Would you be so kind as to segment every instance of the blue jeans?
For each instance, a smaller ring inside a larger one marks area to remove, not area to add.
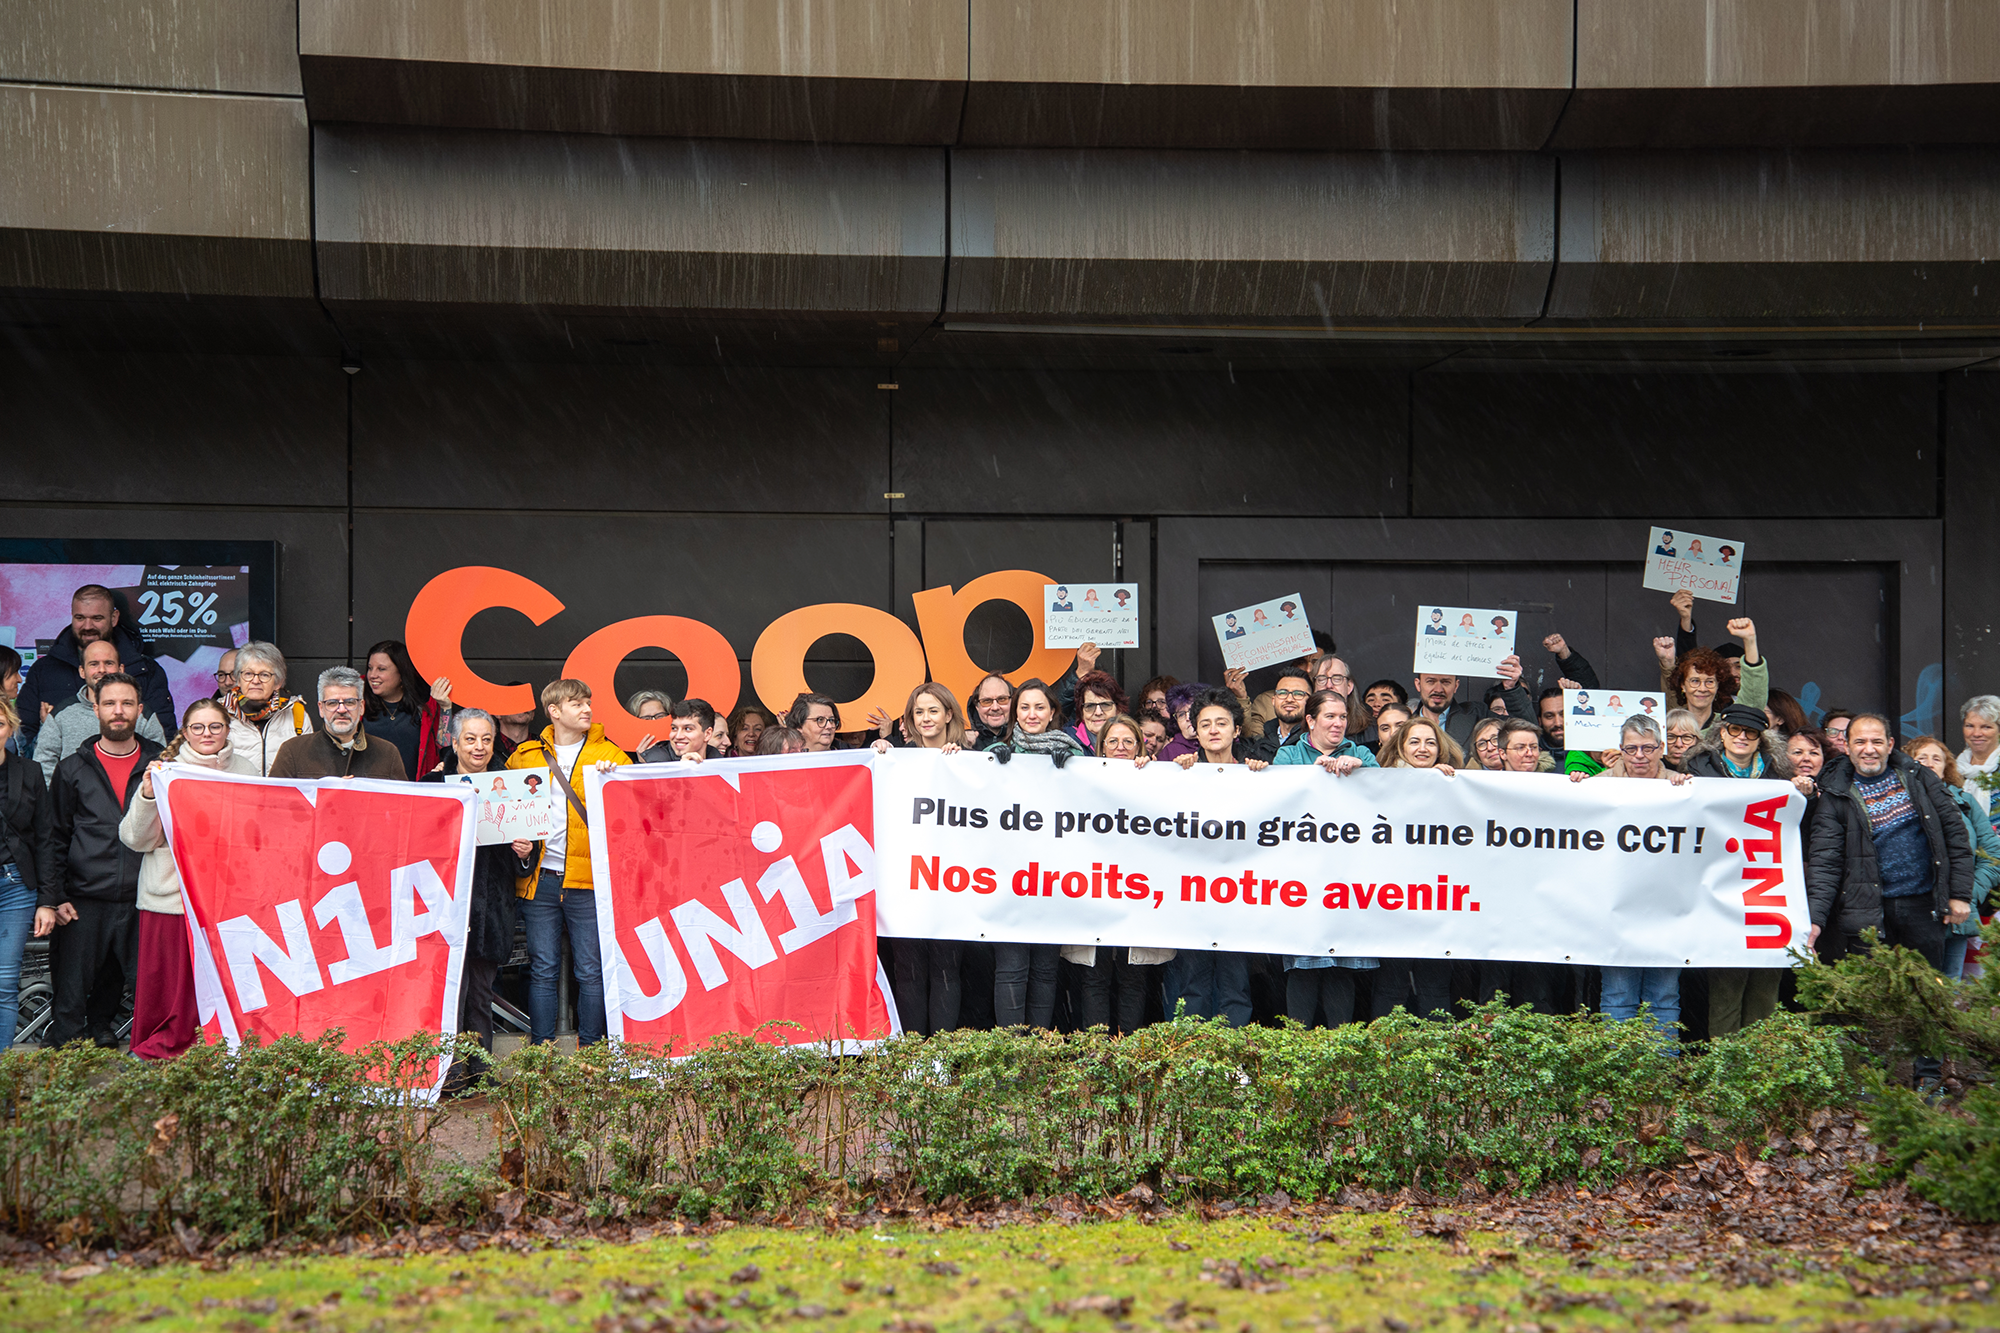
[[[529,973],[530,1044],[546,1043],[554,1038],[558,1015],[561,948],[565,926],[569,935],[572,965],[578,988],[577,1033],[579,1046],[603,1040],[607,1032],[594,890],[573,890],[563,893],[561,871],[545,871],[538,877],[534,897],[519,904],[525,930]]]
[[[1969,947],[1976,937],[1969,935],[1947,934],[1945,941],[1945,975],[1954,980],[1962,980]]]
[[[1650,1020],[1668,1042],[1678,1042],[1677,1027],[1681,1013],[1680,990],[1681,969],[1668,967],[1605,967],[1601,968],[1601,1010],[1607,1017],[1622,1021],[1636,1018],[1642,1003],[1650,1005]]]
[[[31,935],[37,895],[27,887],[16,866],[11,863],[0,871],[0,1052],[12,1046],[18,1023],[18,992],[25,945]]]

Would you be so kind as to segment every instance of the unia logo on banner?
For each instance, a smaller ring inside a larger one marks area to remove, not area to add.
[[[341,1028],[348,1047],[427,1032],[455,1033],[468,910],[473,825],[471,792],[462,787],[335,781],[297,783],[233,777],[199,777],[169,768],[162,802],[183,887],[201,1018],[211,1037],[234,1044],[253,1032],[264,1041],[288,1032],[313,1037]]]
[[[752,1033],[777,1044],[871,1042],[899,1030],[876,955],[872,777],[863,752],[811,766],[757,769],[753,760],[703,771],[631,769],[605,776],[593,803],[592,847],[609,1029],[614,1037],[687,1055],[723,1032]]]
[[[1742,894],[1746,930],[1775,926],[1776,934],[1746,933],[1745,944],[1750,949],[1784,949],[1790,944],[1793,931],[1786,909],[1789,905],[1785,887],[1784,828],[1780,818],[1791,798],[1777,797],[1747,804],[1743,821],[1762,836],[1731,837],[1725,842],[1725,850],[1733,854],[1741,851],[1746,863],[1741,875],[1745,882]]]

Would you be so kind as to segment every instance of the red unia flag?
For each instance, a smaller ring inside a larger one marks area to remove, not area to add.
[[[680,764],[632,766],[588,775],[591,844],[609,1032],[615,1038],[687,1054],[725,1032],[749,1033],[773,1018],[800,1024],[764,1032],[762,1039],[783,1045],[836,1041],[848,1051],[901,1030],[876,954],[872,778],[867,751]]]
[[[209,1037],[235,1045],[252,1032],[265,1041],[288,1032],[316,1038],[331,1028],[344,1029],[348,1048],[425,1033],[455,1034],[474,852],[476,798],[467,786],[361,780],[288,781],[217,773],[171,764],[156,778],[163,824],[181,876],[200,1015]]]

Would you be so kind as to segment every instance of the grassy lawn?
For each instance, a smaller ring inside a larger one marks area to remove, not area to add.
[[[496,1248],[395,1257],[242,1258],[210,1268],[175,1262],[141,1272],[120,1263],[96,1273],[19,1269],[0,1277],[0,1327],[177,1330],[477,1329],[689,1333],[786,1327],[901,1332],[1022,1328],[1247,1333],[1290,1328],[1408,1333],[1412,1329],[1484,1329],[1488,1333],[1741,1324],[1810,1328],[1897,1319],[1901,1328],[2000,1325],[1987,1293],[1947,1287],[1936,1294],[1858,1299],[1847,1278],[1802,1270],[1788,1283],[1732,1289],[1709,1277],[1660,1268],[1641,1274],[1612,1257],[1580,1270],[1562,1255],[1475,1233],[1458,1242],[1411,1235],[1394,1212],[1316,1215],[1023,1224],[984,1230],[911,1226],[832,1233],[747,1226],[619,1244],[588,1242],[526,1252]]]

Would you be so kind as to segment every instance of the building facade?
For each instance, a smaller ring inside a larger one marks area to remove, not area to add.
[[[490,564],[531,576],[565,604],[545,623],[490,611],[467,629],[466,660],[489,679],[547,680],[590,631],[633,615],[687,615],[720,629],[745,663],[763,626],[801,605],[852,602],[914,622],[912,593],[1008,568],[1142,585],[1145,635],[1122,674],[1219,677],[1211,614],[1293,592],[1366,676],[1405,676],[1416,601],[1514,609],[1524,644],[1561,631],[1611,681],[1646,682],[1667,599],[1638,585],[1652,522],[1743,541],[1745,597],[1782,684],[1827,706],[1882,708],[1954,739],[1958,701],[2000,687],[2000,374],[2000,9],[1965,0],[515,0],[0,0],[0,529],[8,536],[279,541],[279,641],[307,671],[402,634],[415,593],[444,569]],[[1027,618],[997,603],[967,623],[974,659],[1006,669],[1027,653]],[[849,699],[874,671],[858,641],[835,634],[813,649],[812,683]],[[677,685],[673,661],[639,653],[618,682]],[[1703,641],[1719,641],[1724,608],[1701,606]]]

